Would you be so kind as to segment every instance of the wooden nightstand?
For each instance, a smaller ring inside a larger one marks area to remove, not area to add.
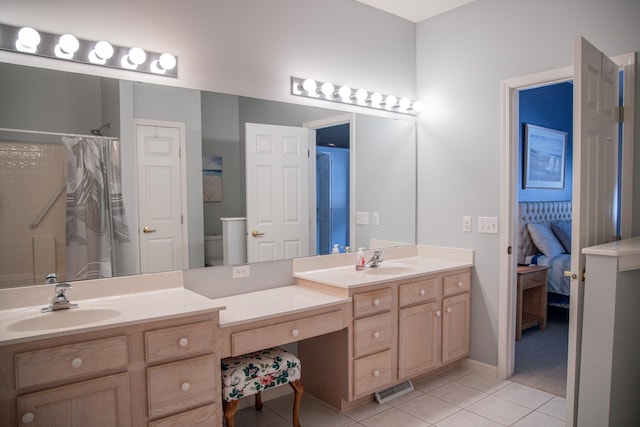
[[[542,332],[546,329],[547,317],[547,271],[550,267],[533,265],[535,266],[518,266],[517,271],[517,302],[516,325],[516,340],[520,341],[522,334],[522,330],[539,325]]]

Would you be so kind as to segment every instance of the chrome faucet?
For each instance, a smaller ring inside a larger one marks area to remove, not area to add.
[[[373,254],[372,258],[367,262],[365,266],[368,268],[371,267],[378,267],[379,265],[383,260],[382,255],[382,251],[376,250]]]
[[[55,295],[48,306],[41,309],[41,312],[47,312],[77,308],[79,304],[70,303],[70,302],[65,292],[73,287],[67,283],[57,283],[57,277],[54,273],[46,276],[45,284],[55,284]]]

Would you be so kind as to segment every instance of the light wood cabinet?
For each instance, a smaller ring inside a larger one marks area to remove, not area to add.
[[[200,314],[56,337],[3,346],[0,346],[0,410],[3,425],[36,426],[157,426],[180,425],[181,420],[188,420],[190,425],[219,425],[221,421],[220,360],[217,347],[218,312]]]
[[[398,369],[398,379],[404,379],[437,367],[440,363],[441,315],[440,305],[436,302],[401,309],[399,315]]]

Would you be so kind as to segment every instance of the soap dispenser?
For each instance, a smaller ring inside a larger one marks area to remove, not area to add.
[[[363,250],[364,252],[364,248],[359,248],[358,250],[356,264],[356,270],[364,270],[365,268],[365,260]]]
[[[333,245],[333,248],[331,252],[332,254],[336,254],[340,253],[339,246],[339,244],[337,243]]]

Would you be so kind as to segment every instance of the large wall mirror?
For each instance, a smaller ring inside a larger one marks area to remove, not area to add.
[[[301,127],[310,123],[330,123],[314,131],[319,144],[338,149],[343,142],[331,139],[347,137],[349,175],[336,184],[338,188],[351,189],[349,217],[353,222],[357,211],[370,214],[369,224],[349,223],[348,241],[323,240],[353,247],[369,247],[372,240],[415,243],[416,149],[415,121],[409,117],[388,118],[266,100],[30,67],[0,62],[0,129],[0,200],[0,287],[45,283],[43,278],[51,270],[65,273],[71,259],[83,259],[72,246],[80,240],[100,238],[86,235],[83,228],[90,222],[101,231],[108,226],[117,237],[110,243],[97,243],[113,251],[113,266],[98,266],[89,274],[85,271],[74,277],[61,273],[59,280],[140,273],[138,207],[136,181],[135,120],[184,123],[186,191],[181,195],[186,201],[185,222],[188,226],[188,268],[199,268],[220,261],[205,258],[205,237],[215,239],[222,235],[223,218],[240,218],[246,216],[245,123]],[[83,175],[69,165],[70,155],[75,165],[91,163],[91,147],[83,151],[69,144],[68,134],[95,136],[100,133],[116,142],[98,149],[110,157],[95,168],[109,169],[104,179],[84,181],[80,197],[103,199],[96,192],[106,192],[116,200],[110,202],[114,212],[108,217],[95,216],[96,205],[76,212],[69,209],[69,174]],[[206,196],[209,169],[213,170],[214,182],[220,183],[221,196]],[[220,160],[222,167],[206,166]]]

